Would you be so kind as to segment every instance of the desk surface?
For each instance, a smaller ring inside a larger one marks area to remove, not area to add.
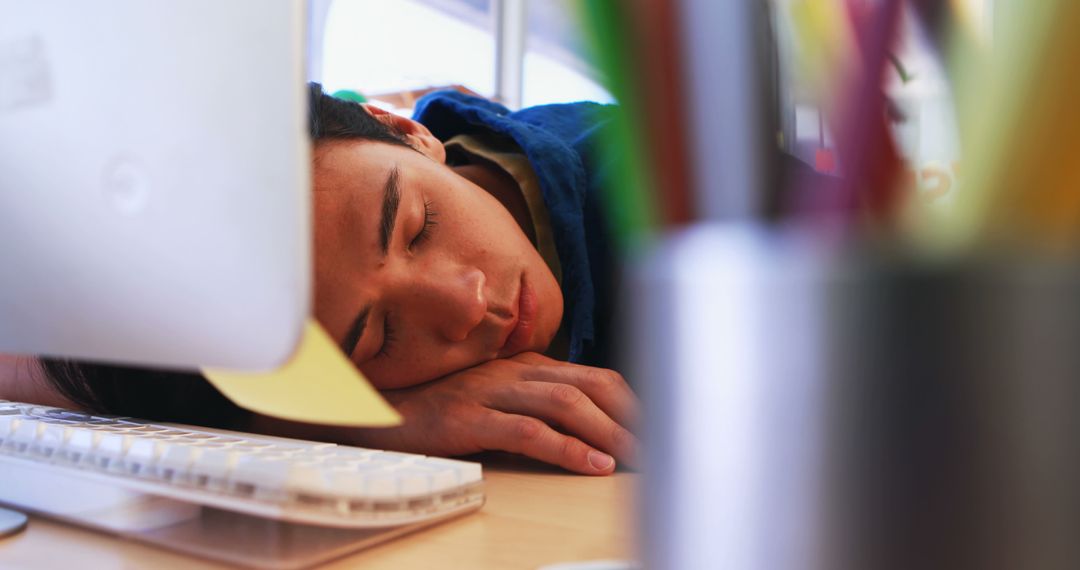
[[[511,568],[534,569],[542,565],[562,562],[633,557],[632,500],[635,475],[622,473],[600,478],[572,475],[523,459],[500,456],[480,456],[485,468],[487,504],[478,512],[389,542],[331,563],[324,568],[341,569]],[[0,540],[0,567],[35,569],[69,567],[100,568],[172,568],[215,569],[221,566],[35,517],[23,534]]]

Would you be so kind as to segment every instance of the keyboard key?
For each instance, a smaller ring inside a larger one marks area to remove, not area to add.
[[[158,462],[164,449],[163,441],[148,437],[133,437],[127,452],[127,471],[142,476],[156,476],[157,472]]]
[[[380,471],[376,473],[371,474],[366,478],[365,491],[365,495],[374,500],[396,499],[398,496],[398,488],[397,479],[387,471]]]
[[[72,427],[68,435],[66,449],[73,455],[72,459],[77,461],[81,456],[93,453],[98,438],[100,437],[98,432],[85,427]]]
[[[0,415],[0,444],[2,446],[11,433],[13,433],[23,421],[21,417],[15,416]]]
[[[190,474],[196,484],[215,490],[222,491],[226,489],[231,474],[240,455],[223,446],[219,448],[202,449],[198,461],[192,464]]]
[[[126,453],[132,437],[121,433],[114,433],[101,433],[96,449],[97,460],[98,464],[110,470],[117,471],[126,470]]]
[[[35,444],[37,448],[36,452],[46,456],[50,456],[65,445],[70,431],[69,424],[65,423],[55,423],[50,422],[42,424],[43,428],[38,436],[38,440]]]
[[[458,468],[452,465],[448,465],[444,463],[430,460],[430,458],[426,458],[417,462],[416,467],[425,467],[429,469],[431,473],[432,492],[440,492],[448,490],[465,483]]]
[[[273,458],[264,458],[256,456],[240,456],[236,462],[231,478],[233,485],[250,486],[254,488],[272,491],[282,491],[288,479],[291,463],[283,457]]]
[[[378,451],[370,454],[370,460],[375,461],[398,464],[405,465],[424,458],[424,456],[419,455],[385,451]]]
[[[77,422],[86,422],[94,420],[92,416],[81,412],[77,412],[59,409],[49,409],[44,412],[44,416],[49,418],[60,419]]]
[[[134,424],[132,428],[133,431],[137,431],[145,433],[159,433],[167,431],[167,428],[145,424]]]
[[[329,484],[336,494],[340,494],[353,499],[361,499],[368,498],[366,487],[369,474],[360,471],[352,470],[343,470],[339,471],[335,470],[330,472],[329,477]]]
[[[207,434],[197,433],[189,433],[180,437],[187,440],[202,441],[211,441],[217,439],[217,436]]]
[[[42,425],[37,422],[27,421],[23,421],[18,424],[10,434],[7,440],[6,446],[13,448],[19,452],[25,451],[36,441],[39,429]]]
[[[185,480],[188,476],[190,468],[199,455],[199,449],[195,446],[171,442],[165,448],[158,463],[159,472],[163,478],[175,480],[179,482]]]
[[[401,496],[406,497],[413,497],[430,493],[432,485],[432,470],[421,467],[413,466],[401,468],[393,474],[398,480],[399,487],[398,491]]]
[[[286,485],[289,492],[324,497],[330,497],[334,495],[332,486],[330,473],[317,464],[294,464],[289,471]]]
[[[437,467],[441,466],[454,471],[457,475],[459,485],[465,485],[475,483],[482,481],[482,468],[480,464],[470,462],[437,458],[426,458],[420,463],[428,466]]]

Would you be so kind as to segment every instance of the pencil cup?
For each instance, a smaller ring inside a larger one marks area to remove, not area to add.
[[[640,386],[646,407],[646,463],[641,495],[644,554],[649,568],[1080,568],[1080,445],[1080,267],[1071,261],[1003,255],[936,262],[883,252],[841,252],[817,244],[810,233],[748,226],[697,227],[665,241],[631,273],[628,377]]]

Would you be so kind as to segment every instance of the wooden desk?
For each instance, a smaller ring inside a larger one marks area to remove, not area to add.
[[[474,569],[534,569],[545,564],[600,559],[626,559],[633,557],[632,501],[636,475],[625,473],[599,478],[573,475],[521,458],[487,455],[478,457],[485,467],[487,503],[479,512],[406,536],[339,560],[323,568],[401,569],[459,568]],[[217,569],[223,566],[35,517],[23,534],[0,540],[0,568],[50,569],[55,568],[150,568]]]

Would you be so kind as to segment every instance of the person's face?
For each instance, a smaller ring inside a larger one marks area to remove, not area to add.
[[[381,143],[356,141],[321,143],[315,153],[315,316],[371,381],[379,388],[399,388],[423,382],[496,358],[527,351],[545,351],[558,330],[564,303],[555,277],[506,208],[490,194],[439,162],[444,155]]]

